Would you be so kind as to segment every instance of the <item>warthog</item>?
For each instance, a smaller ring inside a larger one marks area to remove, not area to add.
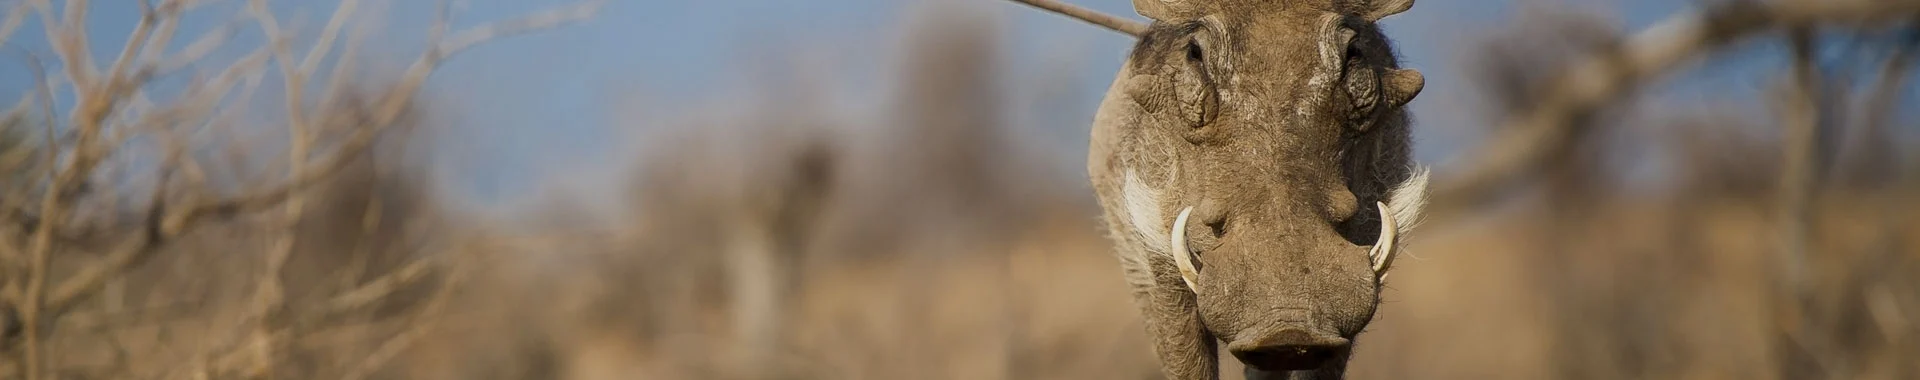
[[[1411,163],[1408,118],[1403,108],[1425,85],[1421,73],[1399,67],[1393,50],[1375,21],[1411,8],[1413,0],[1134,0],[1135,11],[1156,21],[1141,25],[1053,1],[1019,0],[1140,37],[1094,118],[1088,167],[1111,236],[1167,377],[1178,379],[1217,379],[1219,344],[1248,367],[1247,378],[1342,378],[1353,342],[1372,319],[1399,240],[1415,223],[1426,198],[1426,170]]]

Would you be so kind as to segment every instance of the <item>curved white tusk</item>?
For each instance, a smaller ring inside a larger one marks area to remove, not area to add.
[[[1197,293],[1197,269],[1193,261],[1192,252],[1188,249],[1186,235],[1186,224],[1193,207],[1187,207],[1180,212],[1173,225],[1171,233],[1171,252],[1183,280],[1189,289]]]
[[[1383,281],[1390,268],[1397,252],[1397,243],[1398,225],[1386,205],[1382,202],[1376,202],[1382,221],[1380,237],[1374,246],[1370,249],[1369,254],[1377,278]]]

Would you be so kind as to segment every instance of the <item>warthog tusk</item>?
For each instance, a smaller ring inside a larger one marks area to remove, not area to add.
[[[1188,249],[1186,235],[1186,224],[1193,207],[1187,207],[1180,212],[1173,225],[1171,233],[1171,252],[1183,280],[1189,289],[1197,293],[1197,268],[1193,260],[1193,253]]]
[[[1397,252],[1396,242],[1398,230],[1398,224],[1384,202],[1376,202],[1382,221],[1381,234],[1375,245],[1370,249],[1369,254],[1377,279],[1383,281],[1391,266]]]

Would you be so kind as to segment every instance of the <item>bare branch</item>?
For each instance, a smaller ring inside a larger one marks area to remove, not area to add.
[[[125,239],[117,245],[100,261],[84,267],[55,287],[47,299],[47,309],[59,312],[67,309],[99,289],[107,280],[151,256],[161,243],[177,235],[199,216],[191,209],[179,214],[169,215],[169,209],[158,193],[164,193],[163,188],[156,190],[156,196],[144,221],[146,234]],[[168,111],[156,113],[156,124],[167,125],[169,120],[185,120],[184,116],[203,114],[216,106],[231,85],[238,80],[237,76],[259,71],[259,66],[265,62],[267,52],[263,50],[237,62],[218,75],[199,91],[189,89],[186,102]],[[167,165],[167,170],[176,165]],[[74,156],[82,156],[77,151]],[[199,87],[200,81],[193,84]]]
[[[1144,34],[1148,28],[1147,24],[1107,14],[1056,0],[1011,0],[1027,5],[1073,18],[1132,36],[1138,37]]]
[[[1895,42],[1891,56],[1883,61],[1871,80],[1872,86],[1864,93],[1857,122],[1853,123],[1845,147],[1836,152],[1843,156],[1834,162],[1832,168],[1841,171],[1842,180],[1857,185],[1862,181],[1876,185],[1883,184],[1888,174],[1894,170],[1894,143],[1888,133],[1892,119],[1905,96],[1902,91],[1908,88],[1916,55],[1920,55],[1920,33],[1912,33]]]
[[[328,75],[328,82],[322,90],[323,98],[317,109],[337,109],[342,101],[349,97],[359,95],[351,93],[345,90],[356,73],[359,47],[368,35],[370,28],[357,28],[352,30],[340,55],[335,61],[331,71]]]
[[[50,179],[46,193],[41,196],[39,214],[41,219],[33,232],[28,250],[28,267],[25,274],[27,283],[24,287],[23,301],[19,311],[26,337],[21,359],[24,363],[24,376],[31,380],[39,380],[44,370],[43,343],[41,335],[47,297],[46,286],[51,275],[51,253],[54,233],[66,211],[61,208],[62,191],[66,183],[59,179],[64,173],[55,172],[56,167],[49,165],[46,177]],[[45,147],[46,162],[54,162],[58,154],[58,146],[52,143],[54,125],[51,110],[53,101],[52,88],[46,72],[37,59],[30,59],[30,66],[38,79],[38,93],[41,98],[42,107],[47,110],[45,138],[49,140]],[[70,164],[66,171],[73,171]],[[82,154],[75,151],[74,156]]]
[[[433,258],[415,260],[400,268],[364,284],[359,287],[334,297],[327,302],[320,314],[332,314],[359,308],[380,300],[425,277],[439,261]]]
[[[178,29],[179,19],[178,7],[175,1],[165,1],[159,8],[153,8],[148,0],[139,0],[143,5],[144,13],[152,13],[158,23],[155,27],[151,37],[145,41],[140,53],[132,60],[144,66],[154,65],[158,57],[169,46]]]
[[[382,367],[439,325],[437,318],[450,302],[454,291],[465,277],[465,270],[456,266],[448,274],[422,309],[413,316],[409,328],[388,339],[364,357],[359,364],[342,377],[342,379],[355,380],[364,378]]]
[[[87,36],[86,19],[88,0],[68,0],[61,12],[61,20],[54,20],[50,4],[45,0],[34,1],[41,16],[44,32],[59,58],[65,65],[64,70],[69,79],[77,88],[86,89],[94,87],[94,80],[98,73],[92,62],[92,57]]]
[[[218,108],[223,100],[227,99],[233,86],[243,83],[258,83],[253,79],[262,76],[262,68],[270,57],[270,52],[262,48],[242,58],[213,77],[203,81],[192,81],[172,108],[153,113],[145,122],[163,125],[170,125],[191,120],[195,120]],[[235,101],[246,102],[251,99],[249,87],[242,87],[242,96],[236,97]],[[228,109],[240,109],[244,107],[231,107]]]
[[[5,45],[11,36],[24,21],[26,15],[28,10],[29,3],[25,1],[20,1],[12,7],[8,9],[5,16],[0,18],[0,45]]]
[[[297,71],[309,76],[313,73],[329,53],[345,25],[347,20],[357,8],[359,0],[342,0],[336,8],[335,13],[331,16],[320,37],[306,55],[301,63],[297,66]]]
[[[265,373],[271,376],[281,340],[275,339],[279,316],[285,313],[285,286],[281,279],[285,265],[290,259],[299,236],[298,227],[305,214],[305,192],[294,192],[280,205],[283,209],[281,234],[267,253],[265,268],[260,274],[255,293],[254,317],[259,321],[255,326],[253,347]],[[300,178],[309,168],[310,151],[314,142],[314,135],[303,107],[309,73],[297,64],[287,45],[291,41],[283,35],[277,21],[267,8],[264,0],[251,0],[249,8],[268,39],[284,82],[283,105],[289,130],[288,169],[291,177]],[[343,3],[328,26],[328,32],[337,32],[343,16],[339,11],[350,11],[352,0]],[[323,46],[332,44],[332,35],[325,35],[314,51],[325,51]],[[310,55],[305,60],[317,62],[318,57]]]
[[[107,72],[109,88],[122,86],[139,87],[130,83],[121,83],[128,80],[127,70],[134,65],[138,55],[144,54],[143,50],[147,45],[157,23],[160,23],[160,15],[155,12],[145,0],[139,0],[141,16],[131,35],[123,46],[115,61]]]
[[[424,81],[444,59],[476,44],[497,38],[556,27],[590,17],[599,7],[602,2],[592,1],[556,10],[540,13],[524,18],[478,27],[455,34],[448,42],[436,44],[414,62],[395,86],[390,88],[365,122],[368,126],[354,130],[328,159],[317,160],[314,168],[279,185],[257,192],[202,205],[189,211],[190,219],[210,214],[221,215],[254,210],[277,204],[293,193],[310,186],[342,170],[369,145],[384,128],[399,118],[408,106]]]
[[[101,144],[99,138],[103,131],[106,119],[114,110],[116,104],[125,99],[127,94],[145,83],[145,74],[128,77],[117,75],[133,57],[133,51],[140,41],[145,39],[153,24],[151,12],[147,12],[129,40],[126,50],[117,61],[114,74],[103,83],[96,83],[98,71],[91,63],[91,54],[88,50],[85,24],[87,1],[73,0],[66,3],[64,14],[66,20],[58,27],[51,26],[46,27],[49,40],[54,42],[56,51],[65,65],[66,74],[74,85],[77,104],[73,109],[70,123],[78,138],[72,152],[49,187],[62,190],[76,188],[76,184],[94,173],[95,166],[111,155],[120,141],[118,137],[108,139],[108,144]],[[61,197],[68,196],[63,191],[52,191],[50,195]],[[42,2],[40,7],[43,11],[51,7]]]
[[[427,55],[435,61],[454,55],[480,43],[500,38],[554,28],[591,18],[605,4],[605,0],[590,0],[570,6],[539,12],[526,17],[499,22],[469,29],[453,34],[444,41],[435,41],[437,54],[430,53]]]
[[[598,9],[600,2],[596,1],[495,24],[483,26],[455,34],[452,40],[462,42],[457,44],[436,44],[420,57],[397,84],[384,95],[371,116],[358,120],[366,124],[356,129],[325,157],[308,161],[285,182],[258,191],[212,200],[189,201],[177,206],[157,201],[147,216],[147,234],[123,241],[101,260],[86,266],[53,288],[47,299],[48,310],[64,310],[98,290],[105,280],[150,257],[159,246],[208,218],[229,217],[284,205],[294,196],[343,170],[368,147],[385,128],[395,122],[411,102],[420,85],[440,62],[451,54],[495,38],[551,28],[583,19]],[[213,80],[211,88],[196,100],[216,105],[236,77],[243,74],[255,74],[269,52],[264,50],[229,67]]]
[[[36,105],[32,96],[23,96],[11,107],[7,109],[4,113],[0,113],[0,127],[23,126],[31,122],[29,114]],[[17,173],[16,169],[25,164],[35,151],[31,149],[9,149],[0,153],[0,173]],[[0,133],[6,133],[10,131],[0,130]]]
[[[1572,65],[1538,99],[1537,105],[1509,118],[1499,130],[1504,132],[1482,147],[1468,150],[1468,155],[1451,165],[1463,171],[1435,187],[1437,202],[1452,208],[1485,202],[1511,181],[1540,169],[1544,156],[1564,146],[1577,134],[1568,127],[1574,121],[1638,89],[1638,86],[1723,47],[1768,32],[1795,27],[1815,25],[1869,26],[1881,23],[1909,20],[1920,13],[1920,0],[1797,0],[1772,2],[1731,2],[1700,14],[1675,17],[1634,36],[1613,49]]]
[[[1914,46],[1917,41],[1909,41],[1900,46],[1892,58],[1888,59],[1878,70],[1876,85],[1868,97],[1867,109],[1863,116],[1867,119],[1862,123],[1871,128],[1884,128],[1886,121],[1901,95],[1900,91],[1909,80],[1908,74],[1920,53],[1920,46]]]
[[[144,228],[140,235],[124,239],[112,249],[104,259],[83,268],[63,281],[53,289],[46,303],[46,309],[58,314],[66,311],[85,297],[100,289],[106,281],[150,257],[162,242],[177,235],[178,231],[169,231],[164,186],[169,180],[174,170],[183,166],[177,163],[184,161],[184,150],[170,155],[159,180],[159,185],[149,202]]]
[[[199,62],[209,54],[225,44],[226,40],[237,33],[237,27],[229,24],[205,33],[170,57],[152,57],[159,62],[155,64],[155,75],[163,75],[174,72],[194,63]]]
[[[1783,120],[1783,158],[1776,201],[1778,239],[1776,270],[1781,279],[1775,283],[1777,301],[1804,309],[1809,295],[1806,280],[1811,214],[1820,176],[1817,161],[1823,156],[1821,135],[1824,113],[1822,100],[1825,95],[1824,81],[1814,61],[1813,29],[1803,27],[1790,30],[1792,61],[1790,78],[1778,116]],[[1781,322],[1787,342],[1804,346],[1808,349],[1785,354],[1803,357],[1823,369],[1827,369],[1829,377],[1846,377],[1831,372],[1834,367],[1826,346],[1827,338],[1805,318],[1786,318]]]

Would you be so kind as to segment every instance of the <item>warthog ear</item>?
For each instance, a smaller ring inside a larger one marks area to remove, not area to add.
[[[1384,97],[1389,107],[1402,107],[1417,96],[1424,89],[1424,76],[1414,69],[1392,69],[1385,72],[1381,82],[1384,88]]]
[[[1139,14],[1152,19],[1164,21],[1175,20],[1195,17],[1196,5],[1193,0],[1133,0],[1134,7]]]
[[[1413,6],[1415,0],[1359,0],[1365,4],[1360,10],[1361,16],[1370,22],[1376,22],[1386,17],[1405,12]],[[1140,0],[1136,0],[1136,5],[1139,1]]]

